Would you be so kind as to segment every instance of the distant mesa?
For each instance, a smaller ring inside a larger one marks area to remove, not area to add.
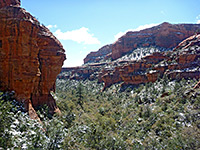
[[[154,82],[161,78],[165,76],[171,79],[178,80],[184,79],[195,78],[199,81],[200,75],[200,34],[196,34],[186,39],[176,46],[173,50],[169,51],[158,51],[140,58],[141,59],[135,60],[120,60],[121,58],[114,61],[109,62],[95,63],[89,63],[81,67],[71,68],[63,68],[61,73],[58,77],[59,79],[82,80],[97,80],[104,83],[104,89],[105,89],[114,84],[119,83],[126,86],[131,84],[136,86],[140,84],[146,84],[144,83]],[[138,51],[142,54],[149,50],[154,49],[159,49],[155,47],[151,47],[147,48],[142,46]],[[198,88],[200,83],[198,83],[194,88]]]
[[[97,52],[90,52],[84,60],[85,64],[83,66],[74,68],[63,68],[61,72],[69,72],[67,73],[62,73],[57,77],[61,79],[82,80],[97,80],[104,83],[104,89],[114,84],[119,83],[123,85],[137,85],[146,83],[151,82],[155,82],[159,78],[165,76],[174,79],[179,80],[183,78],[193,78],[200,79],[200,34],[197,33],[200,31],[200,24],[172,24],[165,22],[157,26],[139,31],[131,32],[133,31],[128,32],[117,40],[115,43],[101,47]],[[196,87],[200,86],[198,84]]]
[[[190,36],[194,35],[200,28],[200,24],[172,24],[165,22],[157,26],[139,31],[132,32],[128,32],[114,43],[112,47],[112,59],[114,60],[118,58],[138,47],[141,47],[154,46],[169,49],[176,47],[178,43]]]
[[[167,22],[162,23],[162,24],[149,28],[139,31],[130,31],[121,37],[114,43],[108,48],[107,53],[105,52],[107,55],[102,54],[101,52],[104,47],[100,48],[97,52],[93,52],[87,55],[85,59],[84,58],[84,63],[95,63],[101,61],[107,60],[108,58],[112,58],[112,60],[115,60],[132,51],[137,48],[142,47],[148,47],[152,46],[162,48],[167,50],[175,48],[180,42],[188,37],[193,35],[199,31],[200,31],[200,24],[171,24]]]
[[[90,52],[86,57],[84,60],[84,63],[94,63],[98,62],[102,60],[105,60],[111,57],[112,48],[112,44],[108,45],[106,45],[101,48],[96,52]]]

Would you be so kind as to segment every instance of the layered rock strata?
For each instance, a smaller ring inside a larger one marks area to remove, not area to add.
[[[94,52],[90,52],[86,57],[84,60],[84,64],[89,63],[96,63],[102,61],[100,60],[104,60],[104,61],[110,58],[111,58],[112,46],[112,44],[108,45],[106,45],[99,49],[98,51]]]
[[[108,63],[104,63],[88,64],[87,66],[75,68],[66,68],[62,70],[63,73],[59,75],[60,79],[68,78],[69,79],[79,80],[83,80],[87,79],[92,80],[98,79],[99,82],[104,82],[104,89],[116,83],[123,83],[123,85],[129,85],[127,84],[137,85],[146,83],[151,82],[155,82],[159,78],[165,76],[170,77],[168,78],[179,80],[183,78],[193,78],[200,79],[200,34],[195,34],[182,42],[172,51],[156,52],[150,55],[144,57],[139,60],[131,61],[115,61]],[[200,85],[198,84],[194,87],[196,88]]]
[[[172,24],[165,22],[157,26],[139,31],[130,31],[118,39],[115,43],[108,45],[106,45],[99,49],[98,51],[89,53],[84,60],[84,64],[93,63],[105,62],[110,58],[112,58],[112,60],[115,60],[122,57],[122,56],[131,52],[137,49],[137,48],[152,47],[156,47],[162,51],[170,50],[177,46],[180,42],[189,37],[200,31],[200,24]]]
[[[196,34],[196,35],[190,37],[179,44],[173,51],[160,53],[155,53],[142,59],[138,61],[130,62],[128,64],[118,67],[117,67],[112,71],[107,73],[102,76],[102,79],[105,84],[104,88],[108,87],[113,84],[119,82],[123,82],[123,84],[130,84],[137,85],[143,83],[151,82],[155,82],[158,78],[163,76],[165,75],[170,78],[179,80],[183,78],[194,78],[199,79],[200,77],[200,34]]]
[[[157,26],[139,31],[135,31],[135,32],[132,31],[128,32],[123,36],[116,41],[112,46],[112,59],[114,60],[133,50],[138,47],[143,47],[154,46],[163,48],[168,49],[176,47],[181,41],[188,37],[193,35],[197,32],[200,31],[200,24],[172,24],[165,22]]]
[[[101,72],[102,68],[104,68],[104,66],[108,64],[104,63],[92,63],[94,64],[90,64],[87,66],[74,67],[62,68],[61,72],[62,73],[57,76],[58,79],[62,79],[79,80],[94,80],[98,78],[99,77],[100,77],[99,73]],[[101,80],[100,78],[99,80]]]
[[[0,0],[0,68],[0,90],[15,90],[17,100],[25,103],[27,107],[32,104],[34,108],[41,105],[48,104],[52,114],[57,108],[55,101],[51,95],[50,92],[55,90],[55,81],[58,74],[60,73],[63,62],[65,59],[65,55],[63,47],[59,41],[55,37],[46,27],[42,25],[29,13],[23,8],[19,7],[21,1],[17,0],[7,0],[9,1]]]

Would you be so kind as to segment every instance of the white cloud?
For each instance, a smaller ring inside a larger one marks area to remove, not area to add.
[[[53,28],[57,28],[57,25],[48,25],[47,28],[49,29]]]
[[[119,39],[117,38],[119,38],[125,34],[129,31],[139,31],[144,29],[154,27],[152,26],[156,26],[159,24],[145,24],[147,25],[142,25],[135,29],[129,29],[124,32],[122,32],[122,31],[117,34],[114,36],[115,40],[115,41]]]
[[[89,30],[88,28],[82,27],[82,28],[70,31],[64,32],[63,32],[59,29],[54,33],[57,38],[61,40],[71,40],[79,43],[90,44],[100,44],[100,41],[95,37],[94,36],[94,35],[88,32]]]
[[[114,36],[115,40],[116,40],[125,34],[128,30],[124,32],[120,32],[118,33]]]
[[[199,14],[196,18],[197,22],[195,23],[200,24],[200,16]]]

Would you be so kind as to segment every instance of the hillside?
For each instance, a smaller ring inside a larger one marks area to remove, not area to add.
[[[166,76],[171,79],[179,80],[183,78],[187,79],[192,78],[200,79],[200,46],[199,48],[200,42],[200,34],[195,34],[182,42],[175,48],[171,51],[161,51],[156,47],[147,47],[139,48],[128,54],[114,61],[109,62],[89,64],[81,67],[73,68],[63,68],[61,74],[57,77],[60,79],[67,79],[84,80],[86,79],[93,80],[97,79],[100,83],[104,82],[104,89],[116,83],[121,83],[124,85],[137,85],[145,83],[154,82],[158,79]],[[145,50],[146,56],[144,53]]]
[[[195,150],[200,148],[200,91],[200,35],[198,32],[200,28],[200,24],[178,24],[174,25],[166,23],[147,29],[136,32],[128,32],[114,43],[109,45],[104,46],[96,52],[91,52],[84,60],[85,64],[79,67],[61,68],[65,57],[63,46],[49,30],[34,17],[24,9],[20,7],[20,0],[0,0],[0,45],[0,133],[0,149],[47,150],[67,149],[74,150],[118,150],[143,149],[147,150],[152,149],[161,150],[170,149],[190,149]]]
[[[106,45],[101,48],[96,52],[90,52],[86,57],[84,60],[84,64],[89,63],[94,63],[99,62],[99,61],[108,59],[111,55],[110,55],[112,51],[112,44],[108,45]]]
[[[161,24],[157,26],[156,26],[136,32],[128,32],[114,43],[112,49],[112,59],[116,59],[119,58],[128,52],[138,47],[144,47],[153,46],[161,48],[170,49],[174,48],[175,47],[183,40],[188,37],[193,35],[198,32],[200,28],[200,24],[172,24],[165,22]]]
[[[200,37],[197,33],[200,29],[200,24],[171,24],[166,22],[157,26],[139,31],[135,32],[128,32],[111,45],[107,45],[101,48],[96,52],[90,52],[84,60],[85,64],[82,66],[73,68],[62,68],[62,73],[57,77],[60,79],[67,79],[84,80],[86,79],[93,80],[97,79],[99,83],[104,83],[104,89],[116,83],[121,83],[124,85],[138,85],[142,83],[155,82],[159,78],[161,78],[165,75],[170,78],[179,80],[183,78],[194,78],[199,79],[200,75],[199,64],[199,49]],[[119,57],[114,58],[113,55],[115,55],[118,50]]]
[[[94,81],[80,81],[65,79],[57,79],[56,85],[57,89],[55,98],[58,106],[62,112],[61,116],[54,116],[52,117],[48,115],[48,109],[44,107],[37,112],[43,123],[42,125],[36,121],[30,119],[26,113],[22,113],[23,111],[22,107],[14,101],[7,101],[12,98],[12,94],[5,93],[1,93],[0,100],[1,122],[0,143],[0,147],[4,148],[25,149],[114,149],[195,149],[200,148],[200,121],[199,117],[200,97],[199,89],[192,88],[197,84],[197,80],[184,80],[179,81],[171,80],[165,77],[153,83],[149,83],[138,87],[128,86],[121,88],[119,84],[113,85],[103,92],[99,92],[104,86]],[[43,128],[46,132],[42,131]]]
[[[60,116],[55,115],[53,116],[49,115],[49,109],[45,106],[41,107],[37,112],[42,122],[42,124],[30,118],[24,110],[23,105],[16,102],[13,98],[13,93],[0,93],[0,118],[1,122],[0,133],[0,147],[4,149],[12,148],[17,149],[79,149],[83,150],[92,149],[158,149],[190,149],[197,150],[200,146],[200,121],[199,114],[200,102],[199,81],[195,79],[181,79],[177,80],[171,79],[165,75],[154,82],[150,82],[136,86],[134,85],[122,85],[120,82],[112,85],[101,92],[104,86],[103,83],[99,83],[97,79],[90,80],[87,78],[78,79],[74,78],[58,78],[56,82],[56,92],[52,93],[62,113]],[[172,56],[184,53],[188,46],[191,48],[194,46],[198,49],[199,45],[192,42],[186,42],[181,43],[176,51],[172,52]],[[71,68],[62,70],[61,75],[69,73]],[[80,72],[85,72],[80,66]],[[101,66],[99,63],[95,65]]]
[[[200,104],[199,82],[200,76],[200,34],[195,34],[176,45],[174,49],[169,51],[165,49],[152,46],[148,47],[140,47],[115,60],[105,61],[98,63],[89,63],[79,67],[71,68],[63,68],[61,73],[58,77],[56,83],[56,93],[58,104],[61,110],[68,113],[68,119],[70,126],[68,131],[69,135],[66,140],[68,144],[69,149],[164,149],[199,149],[200,145],[200,110],[199,112]]]
[[[85,57],[84,62],[85,64],[90,63],[106,62],[110,57],[113,60],[120,58],[128,53],[130,53],[141,48],[155,47],[160,51],[167,51],[174,48],[183,40],[191,36],[200,31],[200,25],[198,24],[172,24],[165,22],[161,24],[156,26],[138,31],[130,31],[121,37],[115,42],[111,45],[101,47],[97,52],[92,52]],[[143,53],[144,55],[145,53],[145,49]],[[102,54],[102,50],[104,50],[103,52]],[[104,51],[107,50],[107,52]]]

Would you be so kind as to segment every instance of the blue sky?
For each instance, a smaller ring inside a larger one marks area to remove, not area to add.
[[[105,44],[109,44],[115,42],[117,38],[124,34],[127,30],[138,30],[165,22],[174,23],[200,23],[200,0],[55,0],[21,0],[22,6],[34,16],[43,24],[48,27],[61,42],[66,50],[67,59],[64,64],[65,67],[76,66],[81,65],[87,54],[92,51],[96,51]]]

